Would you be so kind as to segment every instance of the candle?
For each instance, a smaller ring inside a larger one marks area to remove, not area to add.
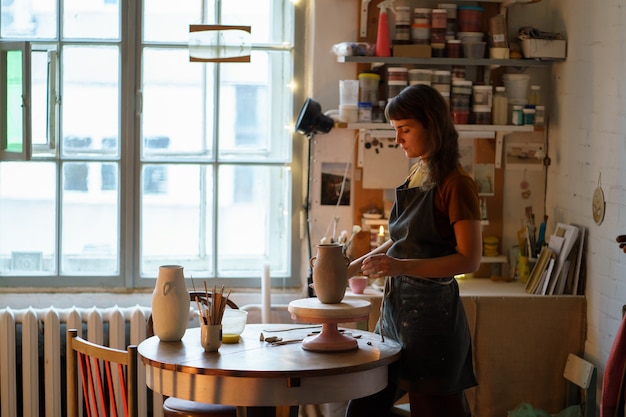
[[[383,244],[385,241],[385,232],[384,227],[382,224],[379,228],[379,232],[377,238],[377,243],[379,246]]]
[[[262,280],[261,285],[262,303],[262,323],[271,323],[271,289],[270,268],[268,263],[264,264]]]

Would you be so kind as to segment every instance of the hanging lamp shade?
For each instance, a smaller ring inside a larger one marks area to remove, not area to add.
[[[245,26],[210,25],[196,24],[191,24],[189,27],[189,40],[188,45],[190,62],[212,62],[216,63],[225,62],[250,62],[251,44],[251,26]]]
[[[307,98],[299,113],[295,127],[295,131],[302,134],[307,135],[314,133],[327,133],[334,127],[334,121],[331,117],[327,116],[322,113],[320,104],[311,98]]]

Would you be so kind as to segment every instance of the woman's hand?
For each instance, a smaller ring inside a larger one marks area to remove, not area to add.
[[[362,263],[361,268],[363,274],[371,278],[377,278],[389,276],[401,275],[400,267],[401,263],[398,259],[390,257],[384,254],[375,254],[365,258]]]

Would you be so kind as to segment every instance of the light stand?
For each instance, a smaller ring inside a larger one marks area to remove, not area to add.
[[[306,225],[307,247],[310,260],[312,257],[311,234],[310,227],[310,220],[309,216],[311,203],[310,198],[312,174],[311,176],[312,164],[312,149],[313,139],[316,133],[327,133],[334,127],[334,120],[321,112],[321,107],[318,102],[308,97],[299,113],[295,128],[296,132],[307,136],[308,140],[307,185],[304,206],[306,221]],[[312,268],[309,262],[309,272],[307,280],[307,287],[309,298],[314,296],[311,286],[313,282],[312,277]]]

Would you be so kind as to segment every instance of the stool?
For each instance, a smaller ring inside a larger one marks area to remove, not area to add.
[[[223,405],[201,403],[199,402],[183,400],[175,397],[168,397],[163,404],[163,415],[166,417],[218,417],[222,416],[227,417],[237,417],[236,407]]]

